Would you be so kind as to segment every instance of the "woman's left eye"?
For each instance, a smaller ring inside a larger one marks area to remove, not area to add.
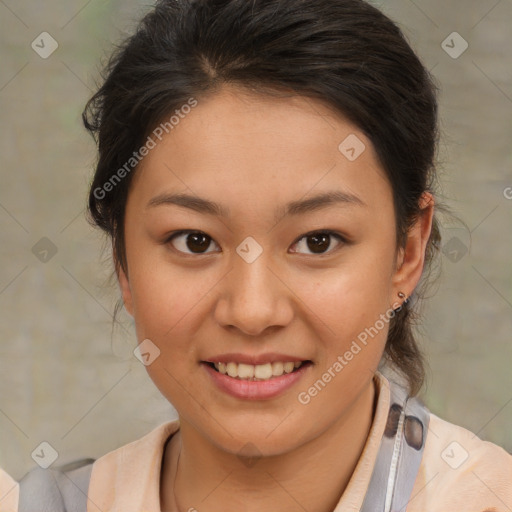
[[[309,233],[304,235],[293,244],[292,247],[296,245],[300,246],[303,240],[307,242],[302,244],[302,247],[312,250],[309,254],[325,254],[331,245],[331,238],[335,237],[338,241],[338,245],[344,244],[345,240],[342,236],[337,233],[330,231],[320,231]],[[300,251],[292,251],[296,253]]]

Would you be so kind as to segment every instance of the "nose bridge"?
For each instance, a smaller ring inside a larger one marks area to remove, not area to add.
[[[270,326],[283,325],[290,321],[292,308],[287,296],[286,288],[270,268],[272,264],[268,255],[263,251],[257,258],[251,261],[238,254],[233,254],[232,273],[231,271],[223,289],[222,304],[218,309],[218,320],[223,326],[232,325],[249,334],[258,334]]]

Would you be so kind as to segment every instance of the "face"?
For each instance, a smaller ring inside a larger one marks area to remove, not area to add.
[[[203,100],[148,153],[134,175],[126,207],[125,228],[127,272],[120,271],[119,277],[125,306],[135,320],[138,341],[150,340],[151,354],[161,352],[146,368],[154,383],[178,411],[181,421],[223,450],[235,453],[249,441],[266,455],[289,451],[316,437],[342,419],[371,381],[384,349],[392,308],[399,306],[398,292],[411,293],[420,277],[425,241],[431,220],[412,231],[405,251],[396,249],[395,220],[391,187],[377,160],[370,140],[356,127],[321,103],[300,97],[272,98],[257,96],[227,87]],[[304,363],[289,374],[290,363]]]

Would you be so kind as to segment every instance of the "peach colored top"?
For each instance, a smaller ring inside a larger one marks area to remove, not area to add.
[[[482,440],[466,429],[444,421],[432,413],[424,453],[408,507],[406,512],[512,512],[512,456],[499,446]],[[87,512],[160,512],[160,472],[164,446],[168,438],[179,429],[179,419],[161,425],[139,439],[102,456],[93,465],[89,490]],[[347,487],[334,512],[359,512],[363,502],[387,419],[390,402],[389,381],[378,372],[375,379],[377,387],[378,399],[374,420],[362,454]],[[0,512],[17,512],[18,491],[16,482],[0,469]]]
[[[17,512],[18,506],[18,501],[19,487],[18,483],[14,480],[4,471],[0,467],[0,512]]]

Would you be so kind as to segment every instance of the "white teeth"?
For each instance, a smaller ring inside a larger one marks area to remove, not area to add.
[[[302,362],[276,362],[257,365],[252,365],[242,363],[238,364],[234,362],[225,363],[219,362],[214,364],[215,368],[222,374],[226,374],[233,378],[237,378],[247,380],[267,380],[273,377],[277,377],[282,375],[285,373],[291,373],[294,369],[299,368],[302,364]]]
[[[237,377],[238,375],[238,366],[237,364],[233,362],[229,362],[227,365],[227,374],[231,377]]]
[[[294,369],[294,363],[292,362],[288,362],[284,363],[284,372],[287,373],[291,373]]]
[[[281,362],[275,362],[273,363],[272,364],[272,374],[275,376],[279,376],[283,374],[284,370],[284,364]]]
[[[255,367],[253,365],[243,364],[239,364],[238,367],[238,377],[242,379],[244,379],[251,378],[255,376]],[[262,378],[258,375],[256,375],[258,378]]]
[[[271,363],[266,363],[268,364],[254,366],[254,376],[259,379],[268,379],[273,376],[272,366]],[[239,372],[239,376],[241,376],[240,374]]]

